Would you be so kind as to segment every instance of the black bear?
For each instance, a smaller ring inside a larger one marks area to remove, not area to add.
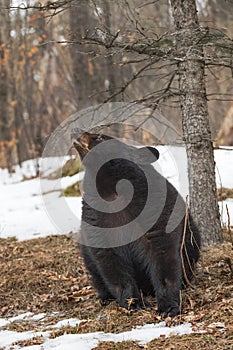
[[[173,185],[166,180],[151,164],[159,158],[159,151],[153,147],[147,147],[137,148],[105,135],[85,133],[73,143],[80,156],[85,168],[82,219],[80,234],[80,250],[87,268],[91,275],[93,285],[102,303],[105,304],[112,300],[116,300],[121,307],[132,309],[143,308],[150,305],[145,301],[144,296],[152,295],[156,297],[159,314],[165,316],[174,316],[180,313],[180,293],[182,286],[192,279],[195,264],[199,258],[200,244],[200,234],[191,217],[182,198]],[[115,211],[111,206],[113,202],[117,202]],[[103,204],[99,205],[103,199]]]

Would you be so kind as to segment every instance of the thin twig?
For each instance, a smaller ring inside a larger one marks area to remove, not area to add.
[[[184,278],[186,282],[192,289],[194,288],[192,284],[190,282],[187,276],[184,263],[183,250],[185,246],[185,241],[187,225],[189,212],[188,209],[188,195],[186,198],[186,210],[184,223],[184,227],[182,241],[180,249],[180,253],[182,269],[184,276]]]
[[[228,221],[227,222],[227,231],[229,235],[232,246],[233,246],[233,238],[231,233],[230,220],[230,216],[228,206],[226,203],[226,209]]]

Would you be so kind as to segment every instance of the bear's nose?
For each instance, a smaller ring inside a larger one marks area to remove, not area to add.
[[[76,140],[75,140],[73,144],[84,149],[89,151],[89,135],[85,133],[86,134],[84,134],[79,138]]]

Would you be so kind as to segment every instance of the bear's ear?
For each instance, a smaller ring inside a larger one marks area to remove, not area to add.
[[[136,150],[136,161],[140,164],[149,164],[154,162],[158,160],[159,158],[159,152],[156,148],[152,147],[143,147]]]

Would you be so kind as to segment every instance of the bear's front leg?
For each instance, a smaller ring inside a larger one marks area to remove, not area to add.
[[[90,247],[84,245],[80,245],[82,256],[84,260],[85,264],[85,265],[91,276],[92,283],[94,288],[98,294],[98,298],[99,298],[102,305],[104,306],[109,304],[111,300],[115,299],[114,298],[111,294],[106,285],[100,273],[98,265],[98,261],[95,258],[95,254],[98,250],[98,249]]]
[[[172,317],[180,314],[181,313],[180,304],[180,290],[169,290],[166,285],[165,288],[158,288],[157,292],[156,293],[158,307],[157,309],[157,313],[163,317],[168,317],[168,316]]]
[[[137,309],[144,308],[145,304],[143,300],[135,279],[135,272],[131,264],[130,260],[123,256],[122,254],[118,255],[114,249],[102,249],[98,251],[98,256],[96,256],[96,261],[98,261],[98,266],[101,276],[104,281],[107,288],[111,294],[121,307],[128,309]]]
[[[157,302],[158,308],[157,310],[158,314],[164,317],[170,316],[172,317],[181,313],[180,304],[180,294],[182,282],[181,261],[178,247],[171,245],[170,247],[168,246],[160,247],[160,251],[157,250],[153,257],[150,267],[150,271],[151,281],[153,285]]]

